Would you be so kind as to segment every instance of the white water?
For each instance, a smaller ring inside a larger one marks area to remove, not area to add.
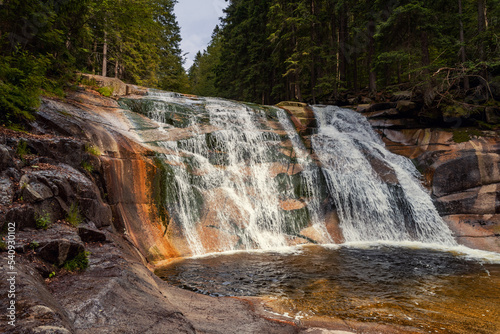
[[[415,241],[444,244],[449,246],[456,245],[450,230],[440,217],[431,200],[417,178],[419,174],[409,159],[394,154],[386,150],[383,143],[363,116],[352,111],[333,106],[316,106],[315,112],[319,125],[319,133],[313,137],[313,147],[323,165],[323,170],[329,191],[336,205],[341,222],[341,226],[346,242],[383,240],[398,241]],[[392,184],[383,181],[379,173],[392,175]],[[372,167],[373,163],[378,166],[378,172]]]
[[[266,113],[263,109],[221,99],[209,98],[190,99],[175,93],[153,92],[149,97],[153,102],[147,115],[158,124],[166,139],[155,142],[162,150],[161,157],[165,162],[171,176],[166,190],[175,198],[168,203],[168,208],[177,224],[182,227],[182,233],[192,255],[254,249],[282,249],[297,237],[305,242],[301,233],[304,227],[291,219],[289,214],[279,207],[284,199],[294,199],[293,178],[298,179],[307,196],[299,200],[306,203],[308,224],[326,245],[334,241],[327,231],[322,206],[328,199],[321,198],[321,188],[327,188],[330,203],[334,204],[340,219],[340,226],[347,243],[379,241],[402,242],[413,241],[451,246],[456,245],[451,233],[439,216],[429,196],[420,184],[417,171],[408,159],[389,153],[363,116],[351,111],[331,106],[314,108],[319,125],[318,134],[312,136],[312,145],[321,163],[321,169],[311,158],[290,120],[282,109],[272,109],[286,135],[285,141],[267,126]],[[282,173],[280,182],[271,172],[272,166],[276,163],[300,168],[301,172],[295,176]],[[293,148],[292,159],[283,155],[283,144],[289,138]],[[372,165],[387,175],[382,178]],[[209,242],[207,236],[216,234]]]

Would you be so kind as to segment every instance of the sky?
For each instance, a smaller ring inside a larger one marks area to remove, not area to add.
[[[178,3],[174,6],[174,11],[181,30],[181,48],[184,54],[188,52],[184,66],[187,70],[192,64],[197,52],[206,48],[211,39],[212,31],[219,22],[219,18],[223,16],[223,9],[229,4],[224,0],[178,0]]]

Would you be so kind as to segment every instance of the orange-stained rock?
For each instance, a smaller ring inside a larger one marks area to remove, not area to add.
[[[500,235],[500,214],[482,215],[472,215],[455,215],[445,216],[444,219],[452,231],[459,242],[469,247],[479,249],[491,251],[500,252],[500,238],[497,236]]]
[[[296,210],[304,208],[306,205],[307,204],[303,201],[292,199],[286,199],[288,200],[284,200],[280,201],[280,206],[282,209],[287,211],[292,210]]]

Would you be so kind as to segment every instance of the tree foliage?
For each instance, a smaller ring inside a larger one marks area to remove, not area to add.
[[[61,92],[60,85],[68,80],[78,71],[114,76],[131,83],[170,90],[187,91],[188,79],[182,66],[183,60],[180,44],[180,31],[172,10],[177,0],[58,0],[47,1],[20,0],[5,0],[0,2],[0,121],[9,124],[29,117],[31,111],[37,106],[40,90]]]
[[[191,76],[191,80],[214,82],[212,90],[222,97],[264,103],[272,103],[282,100],[295,100],[311,102],[330,101],[341,98],[347,90],[357,92],[364,90],[374,95],[377,89],[414,89],[423,91],[446,84],[464,92],[469,88],[469,79],[474,89],[487,89],[485,82],[500,75],[500,2],[493,0],[393,0],[389,1],[331,0],[230,0],[216,38],[218,47],[213,53],[209,48],[197,58],[198,64],[204,59],[211,59],[210,66],[197,76]],[[463,39],[459,32],[462,25]]]

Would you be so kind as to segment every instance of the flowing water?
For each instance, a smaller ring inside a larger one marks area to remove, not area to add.
[[[139,103],[129,101],[129,108],[149,117],[152,123],[130,115],[131,120],[144,128],[139,135],[155,149],[158,166],[163,172],[159,185],[164,203],[171,216],[164,233],[185,258],[156,271],[159,276],[178,286],[213,296],[257,296],[264,299],[271,310],[299,319],[330,318],[403,325],[417,332],[464,333],[494,333],[500,330],[500,254],[474,251],[457,245],[450,231],[438,214],[427,191],[421,186],[418,172],[409,159],[390,153],[364,117],[352,111],[332,106],[314,106],[314,113],[319,126],[307,138],[299,136],[287,113],[280,108],[259,106],[212,98],[188,98],[174,93],[154,92]]]

